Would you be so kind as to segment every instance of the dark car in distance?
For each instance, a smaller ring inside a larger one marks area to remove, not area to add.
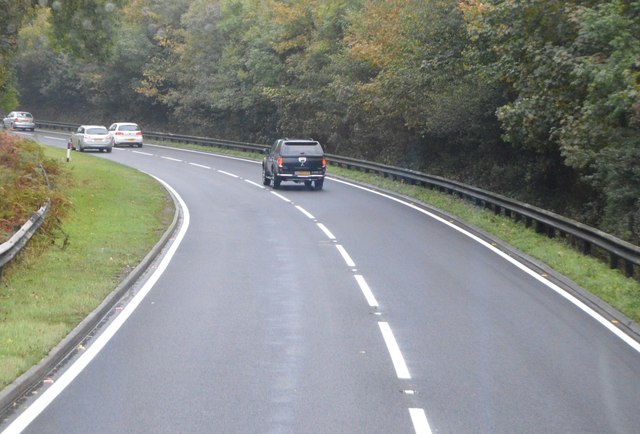
[[[265,149],[262,165],[262,171],[263,185],[268,186],[273,182],[273,187],[278,188],[282,181],[290,181],[298,183],[303,183],[309,188],[313,185],[316,190],[322,190],[326,169],[326,161],[323,149],[318,141],[305,139],[277,139],[271,148]]]

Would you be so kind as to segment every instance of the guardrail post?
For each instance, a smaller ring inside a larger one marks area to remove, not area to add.
[[[617,269],[619,265],[619,260],[618,256],[613,253],[610,253],[609,258],[609,265],[611,269]]]
[[[634,277],[634,265],[631,261],[627,260],[625,262],[625,275],[628,277]],[[1,273],[0,276],[1,278]]]
[[[548,239],[549,238],[554,238],[555,236],[555,230],[553,226],[547,225],[549,226],[546,226],[547,231],[546,231]]]

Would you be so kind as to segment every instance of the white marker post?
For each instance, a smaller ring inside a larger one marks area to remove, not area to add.
[[[67,147],[66,160],[68,162],[70,162],[70,155],[72,147],[72,143],[70,138],[67,143]]]

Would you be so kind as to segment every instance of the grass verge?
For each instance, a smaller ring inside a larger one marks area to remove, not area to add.
[[[5,270],[0,286],[0,388],[7,386],[20,375],[37,363],[83,319],[100,304],[130,270],[134,268],[157,242],[172,221],[174,210],[173,201],[156,181],[143,173],[89,155],[74,153],[71,164],[71,173],[74,181],[68,193],[72,208],[62,227],[62,235],[52,243],[35,236],[17,262]],[[64,160],[65,151],[44,146],[47,156]]]

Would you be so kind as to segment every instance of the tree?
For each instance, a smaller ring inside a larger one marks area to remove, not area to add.
[[[9,111],[15,108],[18,104],[18,92],[15,86],[15,76],[12,69],[12,61],[16,48],[18,35],[23,19],[33,7],[36,1],[18,0],[13,1],[3,0],[0,6],[2,13],[0,16],[0,108]]]
[[[553,178],[558,187],[569,191],[573,189],[582,200],[581,214],[590,216],[589,222],[633,241],[640,239],[638,219],[640,215],[640,185],[635,167],[639,143],[638,126],[638,84],[640,44],[640,2],[624,0],[594,1],[508,0],[487,2],[468,1],[465,5],[469,31],[476,43],[469,57],[478,64],[486,77],[493,77],[511,87],[512,99],[497,112],[505,132],[505,137],[513,146],[538,155],[540,161],[545,161],[542,174],[548,179]],[[580,195],[580,182],[590,187],[591,198]]]

